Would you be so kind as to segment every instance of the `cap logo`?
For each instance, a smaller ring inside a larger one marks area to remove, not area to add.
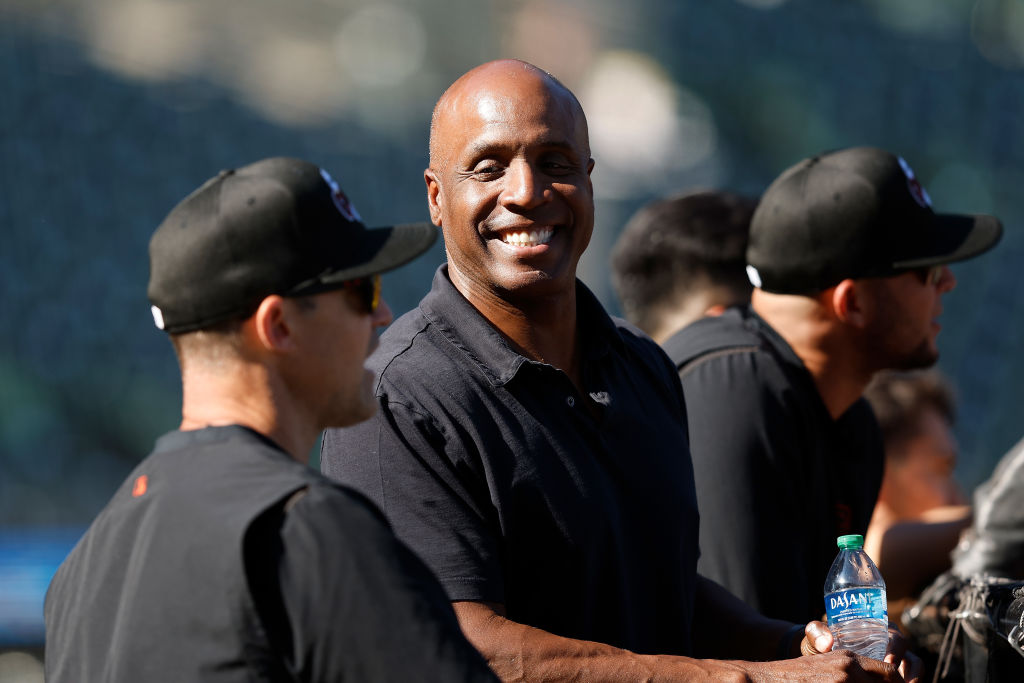
[[[907,179],[908,189],[916,202],[923,208],[931,208],[931,201],[929,195],[917,179],[913,171],[905,160],[901,157],[897,157],[899,163]]]
[[[148,488],[148,479],[147,475],[141,475],[135,479],[132,490],[132,497],[139,497],[145,494]]]
[[[332,197],[335,205],[341,214],[348,220],[353,222],[357,221],[362,222],[361,216],[341,189],[337,182],[334,180],[326,170],[320,168],[320,173],[325,182],[329,185],[332,191]]]

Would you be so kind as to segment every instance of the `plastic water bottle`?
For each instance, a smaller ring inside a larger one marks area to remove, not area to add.
[[[834,638],[833,650],[844,649],[881,661],[886,653],[888,641],[888,621],[885,583],[880,573],[868,555],[863,551],[863,535],[844,535],[837,538],[837,544],[840,550],[828,573],[824,588],[827,623]]]

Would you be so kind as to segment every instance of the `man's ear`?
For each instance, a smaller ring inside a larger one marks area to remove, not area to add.
[[[424,178],[427,190],[428,206],[431,220],[433,224],[439,227],[443,227],[442,222],[442,216],[443,198],[440,192],[440,183],[434,170],[428,167],[424,172]]]
[[[858,327],[862,327],[866,319],[866,307],[870,304],[865,288],[861,286],[853,279],[844,279],[832,288],[828,295],[829,302],[835,317],[842,322]]]
[[[282,296],[276,295],[271,295],[264,298],[251,318],[254,333],[262,346],[268,351],[275,352],[288,351],[294,348],[295,342],[289,316],[289,310]]]

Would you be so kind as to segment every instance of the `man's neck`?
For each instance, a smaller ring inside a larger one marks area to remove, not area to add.
[[[283,394],[286,390],[281,383],[259,366],[240,368],[235,373],[209,372],[195,369],[183,375],[183,393],[181,430],[188,431],[211,426],[241,425],[260,433],[272,440],[297,461],[306,462],[319,432]]]
[[[725,288],[702,284],[699,289],[679,299],[659,318],[650,335],[657,343],[662,344],[682,329],[704,317],[721,315],[728,307],[747,303],[747,299]]]
[[[502,298],[490,291],[483,290],[461,282],[457,276],[451,279],[456,288],[485,318],[494,327],[506,337],[515,350],[530,359],[546,363],[567,373],[577,387],[582,389],[581,375],[578,350],[576,293],[575,286],[556,294],[529,298],[525,297],[512,301]]]
[[[871,370],[864,367],[858,354],[838,322],[813,298],[771,294],[757,290],[752,299],[752,308],[760,316],[786,341],[800,359],[812,377],[821,399],[832,418],[837,420],[862,395],[873,374]]]

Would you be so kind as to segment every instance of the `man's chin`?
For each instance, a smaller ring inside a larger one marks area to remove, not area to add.
[[[559,293],[567,287],[575,287],[575,272],[562,268],[554,270],[521,268],[507,268],[495,278],[496,289],[503,294],[503,298],[508,298],[542,296]]]
[[[893,367],[895,369],[909,371],[929,368],[935,365],[939,358],[939,351],[933,345],[929,344],[916,349],[913,353],[909,354],[904,358],[902,363]]]

